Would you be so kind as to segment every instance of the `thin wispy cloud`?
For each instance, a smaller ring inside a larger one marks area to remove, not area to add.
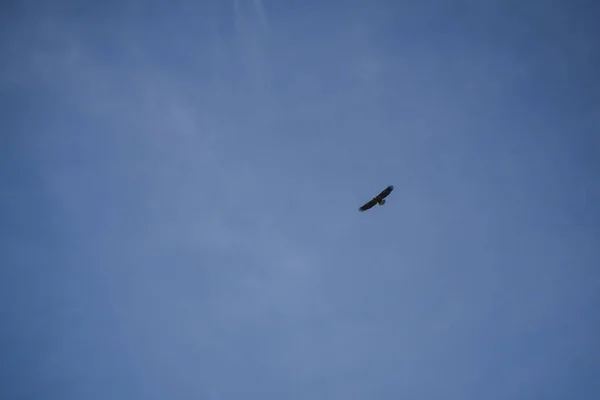
[[[236,0],[234,3],[234,15],[236,30],[236,43],[238,44],[236,56],[242,64],[243,69],[241,72],[248,75],[248,80],[242,79],[240,87],[240,94],[247,96],[248,107],[256,107],[257,102],[253,100],[259,97],[263,100],[270,101],[266,99],[271,95],[270,78],[270,70],[268,51],[266,16],[262,2]]]
[[[263,27],[264,28],[268,28],[269,25],[266,10],[263,3],[263,0],[254,0],[254,9],[255,9],[258,16]]]

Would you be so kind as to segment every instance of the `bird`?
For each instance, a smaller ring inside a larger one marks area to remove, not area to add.
[[[386,197],[391,193],[394,188],[393,185],[390,185],[387,187],[376,196],[375,196],[368,202],[359,208],[359,211],[362,212],[367,210],[371,208],[377,204],[380,206],[384,205],[386,201],[385,198]]]

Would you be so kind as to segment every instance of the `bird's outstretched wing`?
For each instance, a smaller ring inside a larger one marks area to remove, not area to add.
[[[376,198],[383,199],[389,195],[392,191],[394,189],[393,185],[390,185],[381,192]]]
[[[377,204],[377,200],[375,198],[365,204],[359,208],[359,211],[365,211],[371,208],[376,204]]]

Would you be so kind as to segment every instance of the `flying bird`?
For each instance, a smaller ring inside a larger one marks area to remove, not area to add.
[[[393,185],[389,185],[389,186],[376,196],[375,196],[368,202],[359,208],[359,211],[363,212],[371,208],[377,204],[380,206],[384,205],[386,201],[385,198],[386,197],[391,193],[394,188]]]

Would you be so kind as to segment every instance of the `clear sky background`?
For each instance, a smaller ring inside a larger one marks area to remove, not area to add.
[[[0,398],[8,400],[208,399],[600,399],[600,15],[595,1],[292,0],[184,1],[60,1],[2,1],[0,16]],[[358,207],[391,183],[396,187],[385,205],[360,214]]]

